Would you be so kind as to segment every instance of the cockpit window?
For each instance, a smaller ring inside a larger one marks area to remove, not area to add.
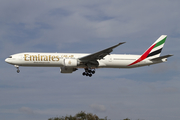
[[[9,56],[9,58],[12,58],[12,56]]]

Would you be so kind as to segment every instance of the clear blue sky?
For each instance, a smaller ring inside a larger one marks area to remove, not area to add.
[[[74,115],[81,111],[91,112],[101,117],[108,116],[109,119],[116,120],[127,118],[134,120],[138,119],[153,120],[176,120],[180,119],[180,62],[180,47],[179,49],[180,41],[180,0],[135,0],[100,0],[102,1],[92,0],[87,1],[81,0],[52,1],[46,0],[17,0],[13,1],[7,0],[0,0],[0,49],[1,53],[0,60],[0,118],[4,120],[46,120],[52,117],[70,115]],[[47,68],[25,67],[20,67],[21,73],[17,74],[14,66],[5,63],[4,59],[10,55],[15,53],[26,52],[68,52],[93,53],[121,42],[127,42],[114,50],[113,53],[120,54],[141,54],[162,34],[168,35],[162,54],[174,54],[174,56],[168,59],[168,62],[147,67],[132,69],[98,69],[96,74],[91,78],[81,76],[83,70],[79,70],[72,74],[66,75],[60,73],[58,68]]]

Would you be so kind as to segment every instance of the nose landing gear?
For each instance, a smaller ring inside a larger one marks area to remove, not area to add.
[[[17,69],[17,73],[19,73],[20,72],[19,67],[18,65],[14,65]]]
[[[87,69],[89,68],[85,68],[85,72],[82,73],[83,76],[87,76],[92,77],[92,74],[95,74],[95,68],[93,71],[91,68]]]

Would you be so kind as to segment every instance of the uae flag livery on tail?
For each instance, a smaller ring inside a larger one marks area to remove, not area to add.
[[[167,36],[168,35],[163,35],[156,41],[155,42],[153,45],[155,45],[151,51],[148,55],[147,58],[151,58],[150,59],[154,58],[159,57],[161,52],[166,40]]]
[[[142,61],[147,58],[147,59],[151,59],[158,58],[160,55],[165,42],[167,37],[167,35],[162,35],[147,49],[141,56],[141,57],[132,63],[127,66],[130,66],[136,64]]]

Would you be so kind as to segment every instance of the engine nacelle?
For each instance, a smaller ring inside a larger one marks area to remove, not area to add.
[[[67,67],[61,67],[60,70],[61,73],[71,73],[77,70],[77,68]]]
[[[64,59],[63,64],[65,67],[77,67],[78,63],[77,59]]]

